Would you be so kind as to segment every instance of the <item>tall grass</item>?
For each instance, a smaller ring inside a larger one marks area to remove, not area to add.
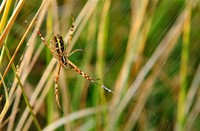
[[[165,0],[159,1],[155,0],[151,1],[145,0],[139,1],[135,0],[129,1],[107,0],[69,1],[58,1],[52,0],[36,1],[18,1],[15,3],[12,1],[2,1],[0,9],[0,18],[1,23],[0,28],[0,45],[1,49],[0,70],[0,130],[71,130],[181,130],[200,130],[199,124],[200,100],[199,95],[200,77],[200,56],[199,52],[200,44],[199,36],[200,30],[199,22],[200,16],[199,10],[200,2],[193,0],[181,1],[177,0],[171,1]],[[66,43],[69,37],[69,32],[71,24],[71,12],[75,17],[75,32],[73,36],[72,43],[67,47],[70,51],[74,49],[81,48],[84,53],[77,53],[68,58],[86,73],[103,83],[107,87],[117,94],[107,92],[100,87],[89,82],[81,76],[72,70],[62,68],[59,80],[59,97],[63,112],[61,112],[55,100],[54,89],[54,82],[58,61],[52,57],[49,50],[42,42],[36,32],[38,27],[49,44],[52,35],[58,33],[62,35]]]

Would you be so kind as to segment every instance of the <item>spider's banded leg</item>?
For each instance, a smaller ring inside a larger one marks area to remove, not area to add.
[[[69,57],[75,53],[78,52],[83,52],[83,50],[81,49],[76,49],[72,51],[68,56]]]
[[[51,47],[50,52],[53,56],[54,58],[59,59],[59,54],[55,51],[59,48],[52,48]]]
[[[51,50],[50,46],[48,44],[45,39],[42,35],[38,28],[36,29],[37,31],[37,33],[40,37],[43,43]]]
[[[56,75],[55,82],[55,93],[56,101],[60,109],[61,109],[61,106],[59,101],[59,97],[58,93],[59,95],[58,87],[58,83],[60,72],[61,66],[60,62],[59,64],[58,71]]]
[[[70,30],[70,34],[69,38],[67,42],[67,46],[68,48],[66,49],[69,49],[69,47],[71,43],[74,32],[74,18],[73,14],[71,14],[72,22],[71,29]],[[68,52],[68,50],[66,51]]]
[[[104,85],[99,83],[94,79],[85,73],[75,65],[69,60],[67,58],[67,62],[71,67],[71,68],[86,79],[91,82],[97,85],[102,86],[100,87],[109,92],[115,93],[113,94],[117,94],[115,92],[109,89],[105,86]]]

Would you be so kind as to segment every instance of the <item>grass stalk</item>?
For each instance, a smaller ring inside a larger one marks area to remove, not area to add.
[[[44,5],[45,3],[44,1],[43,3],[40,7],[38,11],[32,20],[30,24],[25,33],[21,39],[20,42],[17,47],[12,57],[9,62],[9,63],[6,68],[3,75],[3,79],[2,80],[4,79],[8,72],[11,66],[11,65],[15,58],[19,50],[22,45],[28,34],[28,33],[32,27],[35,22],[35,20],[37,16]],[[2,84],[2,81],[0,81],[0,88]],[[1,37],[0,39],[3,40]]]
[[[155,83],[155,82],[160,70],[161,70],[162,66],[161,66],[163,61],[167,59],[161,59],[156,66],[151,70],[153,70],[152,72],[147,79],[143,82],[141,90],[140,96],[139,96],[135,106],[131,109],[129,109],[128,117],[131,117],[126,119],[128,119],[126,124],[125,125],[124,129],[127,130],[129,130],[133,129],[138,119],[142,113],[144,107],[147,102],[147,99],[153,89],[153,87],[152,87]],[[152,24],[153,15],[154,15],[157,4],[157,1],[154,1],[153,5],[150,10],[149,8],[148,15],[145,16],[145,22],[141,29],[139,34],[138,37],[138,48],[136,51],[138,58],[136,58],[136,62],[135,62],[133,67],[134,72],[131,74],[134,74],[130,77],[135,77],[142,66],[143,62],[142,64],[143,59],[142,59],[147,38],[150,28]],[[168,55],[166,56],[169,56],[169,52]],[[160,67],[159,65],[160,63]]]
[[[4,6],[5,7],[7,0],[3,0],[0,6],[0,14],[2,14],[3,10]]]
[[[11,6],[12,0],[8,0],[6,3],[5,9],[0,23],[0,32],[1,34],[3,30],[7,21],[8,14],[10,10]]]
[[[190,3],[186,3],[187,18],[186,19],[184,23],[183,30],[183,36],[182,49],[181,56],[180,73],[180,85],[178,99],[177,116],[177,121],[176,130],[179,131],[184,131],[185,129],[186,111],[185,103],[186,99],[187,89],[188,80],[187,82],[188,62],[189,47],[190,29],[190,16],[191,10]]]
[[[99,13],[103,14],[101,15],[101,19],[100,23],[99,28],[97,39],[97,55],[96,72],[97,76],[101,79],[103,78],[103,74],[105,66],[105,55],[106,47],[108,46],[106,46],[108,42],[107,43],[108,36],[109,14],[109,9],[111,2],[111,0],[105,0],[103,4],[103,9],[100,9],[103,11]]]
[[[46,97],[49,92],[49,91],[52,86],[51,86],[53,83],[53,81],[52,81],[54,77],[54,74],[52,74],[49,76],[49,80],[47,82],[45,86],[44,84],[44,87],[42,91],[40,96],[38,98],[34,106],[34,109],[33,109],[36,114],[40,109],[40,108],[44,101]],[[30,127],[32,123],[33,119],[32,120],[31,116],[28,116],[27,121],[25,122],[23,130],[28,130]],[[52,99],[55,97],[53,96],[54,97],[50,99]],[[52,116],[53,118],[53,115]],[[52,120],[51,121],[52,123]]]
[[[29,102],[25,92],[24,87],[21,82],[17,72],[17,68],[16,70],[14,63],[10,64],[12,65],[12,68],[16,78],[17,78],[20,89],[21,87],[22,94],[26,104],[28,107],[34,122],[37,129],[40,130],[41,130],[41,128],[36,118],[35,114],[34,114],[31,106]],[[11,57],[8,49],[5,43],[4,47],[5,45],[5,50],[9,60],[11,59]]]
[[[114,126],[119,118],[123,110],[124,110],[128,103],[134,95],[141,85],[144,79],[148,73],[152,68],[153,66],[157,61],[160,57],[163,52],[164,51],[165,51],[167,47],[172,45],[177,41],[180,36],[182,32],[183,21],[185,20],[185,12],[183,12],[179,17],[172,27],[171,26],[171,30],[168,32],[163,40],[159,45],[152,55],[140,71],[138,75],[134,81],[130,86],[130,87],[118,106],[119,107],[116,111],[114,118],[115,118],[113,122],[114,122],[113,125]]]
[[[1,48],[5,39],[9,32],[15,21],[15,20],[19,13],[21,9],[22,8],[25,1],[26,0],[20,0],[15,9],[13,13],[6,26],[3,32],[0,37],[0,48]]]
[[[105,85],[105,84],[103,81],[104,74],[105,70],[105,53],[107,49],[108,42],[109,22],[109,12],[111,1],[112,0],[105,0],[100,2],[99,1],[99,5],[98,3],[100,9],[98,10],[100,10],[99,14],[101,14],[101,19],[99,25],[99,29],[97,37],[97,54],[96,71],[96,75],[99,79],[100,77],[101,82]],[[96,88],[94,92],[94,96],[93,98],[97,101],[95,101],[96,103],[94,104],[98,104],[100,100],[100,103],[103,104],[106,102],[105,94],[103,93],[107,91],[101,89],[101,97],[99,97],[99,89]],[[99,112],[96,117],[97,125],[97,130],[102,130],[103,128],[100,124],[105,122],[106,114],[104,111],[103,114],[99,114]],[[96,85],[95,87],[97,87]]]
[[[46,104],[47,108],[47,123],[51,123],[52,121],[54,109],[54,103],[52,102],[53,98],[55,98],[53,85],[52,85],[47,95],[46,102],[47,106]],[[47,13],[46,29],[46,34],[52,34],[53,25],[53,21],[51,20],[53,19],[52,14],[52,1],[49,5]],[[48,65],[52,57],[52,56],[49,49],[47,48],[45,48],[46,54],[46,61],[47,65]]]
[[[8,110],[9,102],[10,104],[8,97],[8,93],[6,85],[4,81],[2,81],[3,83],[5,95],[6,101],[4,107],[1,112],[0,115],[0,123],[2,123],[2,121],[5,115],[6,115],[6,111]],[[2,74],[0,73],[1,80],[3,78]],[[2,96],[1,95],[1,97],[2,97]]]
[[[135,56],[136,51],[138,47],[138,44],[136,43],[137,39],[137,35],[139,32],[144,18],[144,14],[147,6],[148,1],[140,1],[138,4],[137,2],[133,0],[132,3],[132,17],[131,26],[130,30],[129,37],[126,49],[126,52],[123,64],[117,79],[115,85],[115,92],[116,92],[121,95],[115,95],[112,100],[113,100],[112,103],[117,107],[120,101],[120,97],[122,94],[123,90],[125,90],[129,77],[131,68],[132,68],[133,60]],[[112,117],[111,123],[109,129],[109,130],[113,130],[117,121],[116,116],[117,118],[117,114],[113,112]],[[137,3],[140,7],[138,11],[137,9],[133,7],[137,5]]]
[[[77,120],[83,117],[88,117],[86,116],[94,115],[97,111],[99,112],[101,112],[108,109],[105,107],[98,107],[96,108],[89,108],[85,109],[72,113],[71,114],[59,119],[56,121],[55,121],[43,129],[43,131],[53,130],[56,129],[62,125],[70,122],[73,121]]]
[[[200,83],[200,79],[199,81],[200,75],[200,63],[197,68],[196,73],[192,82],[191,86],[187,95],[186,104],[186,113],[187,117],[185,118],[187,118],[185,124],[185,128],[186,130],[190,130],[194,129],[192,128],[195,124],[196,119],[197,121],[198,115],[200,112],[200,96],[198,94],[199,92],[197,91],[199,87]],[[193,101],[195,96],[197,96],[197,100],[195,102],[191,102]]]
[[[8,1],[4,3],[6,3],[5,10],[4,9],[3,15],[0,22],[0,34],[2,34],[4,28],[7,21],[8,14],[11,6],[12,0],[8,0]],[[3,56],[5,52],[5,48],[3,47],[1,52],[0,59],[0,65],[2,65],[2,62]],[[0,85],[1,87],[1,83]]]

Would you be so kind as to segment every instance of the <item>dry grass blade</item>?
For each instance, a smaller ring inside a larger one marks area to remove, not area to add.
[[[13,25],[13,24],[21,9],[25,1],[26,0],[20,0],[19,3],[18,3],[16,8],[13,13],[6,26],[3,32],[0,37],[0,49],[2,46],[4,41],[10,30]]]
[[[8,97],[8,93],[6,85],[4,81],[1,82],[3,82],[5,94],[6,100],[6,102],[3,109],[2,110],[0,114],[0,123],[2,123],[2,121],[4,118],[6,114],[7,109],[8,111],[9,103],[10,103]],[[0,76],[1,80],[3,80],[3,77],[1,73],[0,72]],[[3,97],[5,96],[0,96]]]
[[[0,24],[0,32],[1,34],[6,23],[9,11],[11,6],[12,0],[8,0],[10,1],[7,1],[7,4],[6,1],[3,1],[2,3],[0,12],[2,12],[2,10],[5,4],[6,4],[5,9],[5,10],[2,17]]]
[[[183,30],[183,40],[182,45],[181,58],[180,75],[180,81],[179,94],[178,99],[177,116],[177,122],[175,126],[175,130],[177,131],[186,129],[185,128],[185,124],[186,116],[185,105],[187,89],[188,82],[187,78],[188,74],[189,50],[189,45],[190,35],[191,15],[191,4],[188,0],[187,3],[188,1],[186,8],[185,6],[186,14],[186,20],[184,21]]]
[[[27,36],[27,35],[35,21],[35,19],[39,13],[43,6],[43,5],[45,2],[41,5],[41,7],[40,8],[31,22],[29,26],[21,40],[19,44],[18,45],[18,46],[15,51],[6,69],[3,75],[3,80],[8,72],[8,70],[9,70],[12,63],[16,56],[16,55],[18,52],[25,39]],[[0,80],[0,87],[2,83]]]
[[[193,98],[194,100],[195,95],[197,95],[199,86],[200,84],[200,79],[199,81],[200,75],[200,63],[198,67],[192,83],[187,95],[186,100],[186,114],[189,113],[190,107],[191,109]]]
[[[200,96],[198,95],[196,102],[195,101],[194,105],[191,110],[189,114],[188,112],[188,118],[186,120],[185,128],[188,130],[192,130],[193,128],[191,127],[193,127],[196,120],[197,120],[200,113]],[[199,83],[199,80],[196,82]]]
[[[118,118],[121,114],[122,112],[129,102],[134,95],[137,90],[138,90],[141,84],[148,73],[152,68],[153,66],[162,55],[161,54],[165,51],[168,46],[171,46],[171,44],[175,44],[180,36],[182,32],[182,30],[183,24],[186,18],[186,14],[184,11],[178,18],[176,22],[174,24],[171,29],[167,34],[163,40],[159,45],[152,55],[151,57],[143,67],[136,78],[134,82],[133,82],[125,95],[118,106],[119,108],[118,107],[114,116],[113,115],[114,119],[113,118],[114,122],[113,124],[117,122]]]
[[[5,8],[6,2],[8,0],[3,0],[0,6],[0,14],[2,13],[4,6]]]
[[[49,75],[49,80],[46,84],[45,86],[44,84],[44,87],[42,91],[40,97],[39,95],[39,99],[38,97],[36,102],[35,100],[34,107],[33,111],[36,113],[38,112],[44,101],[46,96],[50,89],[53,82],[53,80],[52,82],[54,76],[52,73],[50,77]],[[25,117],[24,116],[24,120],[26,120],[24,124],[24,128],[21,130],[28,130],[30,127],[33,121],[33,120],[30,116],[28,117],[29,116]]]
[[[43,131],[55,130],[56,129],[62,125],[72,121],[74,121],[83,117],[87,117],[88,116],[93,115],[97,112],[103,112],[101,111],[108,109],[105,107],[98,107],[96,108],[90,108],[81,110],[77,112],[72,113],[69,115],[59,119],[56,121],[52,123],[43,129]]]
[[[125,59],[123,63],[123,65],[118,76],[119,76],[116,81],[115,88],[115,92],[120,93],[122,93],[122,91],[124,88],[125,83],[128,81],[129,73],[131,69],[133,60],[134,60],[135,54],[136,48],[137,50],[138,45],[135,43],[137,38],[137,34],[139,33],[144,17],[145,11],[147,7],[148,1],[142,1],[139,3],[138,3],[135,1],[132,2],[133,6],[137,6],[138,5],[140,7],[137,11],[137,9],[133,7],[133,11],[134,9],[132,16],[131,30],[130,30],[128,43],[126,51]],[[117,104],[119,101],[120,96],[117,96],[113,97],[113,103]]]
[[[54,65],[51,63],[55,63],[55,59],[54,61],[51,61],[50,65],[52,66],[48,66],[39,82],[38,85],[37,85],[35,90],[32,95],[30,99],[30,104],[32,105],[36,104],[36,102],[38,98],[37,98],[40,93],[41,93],[41,89],[42,90],[45,83],[49,76],[50,72],[52,72]],[[18,123],[25,123],[27,118],[29,114],[28,108],[26,108],[21,117],[22,118],[20,118]],[[17,125],[16,130],[21,130],[24,125],[25,124],[18,124],[18,127]],[[45,91],[44,89],[43,91]]]

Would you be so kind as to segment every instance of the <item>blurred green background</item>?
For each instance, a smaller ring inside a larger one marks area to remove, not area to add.
[[[70,1],[66,0],[22,1],[3,0],[1,3],[0,14],[1,21],[0,30],[1,35],[0,42],[1,55],[0,62],[0,68],[1,74],[4,78],[1,77],[0,94],[0,130],[72,130],[160,130],[174,130],[178,131],[189,130],[196,131],[200,129],[200,99],[199,95],[200,79],[200,55],[199,51],[200,47],[200,2],[197,0],[122,0],[106,0]],[[69,35],[69,31],[72,23],[71,16],[72,12],[75,19],[75,32],[73,36],[72,42],[67,49],[82,49],[83,52],[76,53],[69,58],[77,66],[87,74],[96,79],[110,89],[116,93],[107,92],[97,85],[90,82],[77,73],[72,70],[62,68],[59,80],[59,97],[63,112],[59,108],[55,100],[54,89],[54,81],[57,71],[57,59],[53,58],[48,48],[44,46],[41,39],[36,33],[36,28],[38,28],[49,44],[52,36],[58,33],[62,35],[66,45]],[[9,63],[14,63],[11,68]],[[13,59],[9,59],[10,54]]]

